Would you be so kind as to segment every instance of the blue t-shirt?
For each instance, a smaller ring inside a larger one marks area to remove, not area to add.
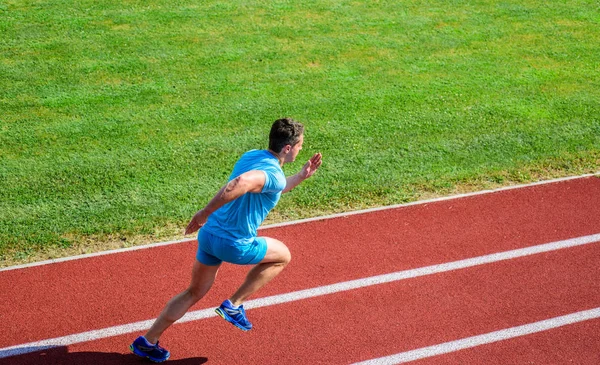
[[[276,157],[266,150],[252,150],[242,155],[235,165],[229,181],[246,172],[254,170],[259,170],[265,172],[265,183],[261,193],[247,193],[221,207],[210,215],[206,223],[202,228],[216,236],[233,240],[240,243],[250,242],[257,234],[257,229],[264,220],[269,212],[277,203],[286,185],[286,178]]]

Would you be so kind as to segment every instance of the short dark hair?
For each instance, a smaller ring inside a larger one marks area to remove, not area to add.
[[[293,146],[299,142],[300,137],[304,131],[304,125],[290,118],[283,118],[275,121],[272,126],[269,137],[269,149],[277,153],[278,153],[287,145]]]

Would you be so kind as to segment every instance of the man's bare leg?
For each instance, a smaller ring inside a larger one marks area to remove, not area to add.
[[[231,296],[230,300],[234,306],[238,306],[243,303],[246,299],[257,291],[281,272],[286,265],[291,261],[291,253],[284,243],[276,239],[265,237],[268,246],[266,254],[262,261],[253,267],[248,273],[244,282],[235,293]]]
[[[167,304],[157,319],[144,337],[151,343],[156,343],[164,331],[169,327],[177,320],[181,318],[189,309],[193,305],[205,296],[213,284],[217,274],[220,265],[214,266],[204,265],[196,260],[193,267],[191,283],[188,288],[171,299]]]

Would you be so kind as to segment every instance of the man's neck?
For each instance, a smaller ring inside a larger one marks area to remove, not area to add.
[[[275,158],[277,158],[281,167],[282,167],[284,163],[285,157],[283,157],[273,151],[269,149],[267,149],[268,152],[272,154]]]

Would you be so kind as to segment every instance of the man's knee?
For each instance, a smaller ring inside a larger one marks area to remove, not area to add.
[[[284,246],[285,248],[284,252],[282,254],[282,261],[281,261],[284,266],[288,264],[291,260],[291,253],[288,248]]]
[[[284,243],[278,240],[274,239],[267,239],[268,245],[267,252],[265,256],[262,261],[266,263],[268,262],[277,264],[279,266],[284,266],[288,264],[291,260],[291,255],[290,251]]]
[[[283,243],[284,242],[279,241],[277,246],[277,250],[279,254],[278,262],[285,266],[286,265],[291,261],[291,253],[287,246]]]

